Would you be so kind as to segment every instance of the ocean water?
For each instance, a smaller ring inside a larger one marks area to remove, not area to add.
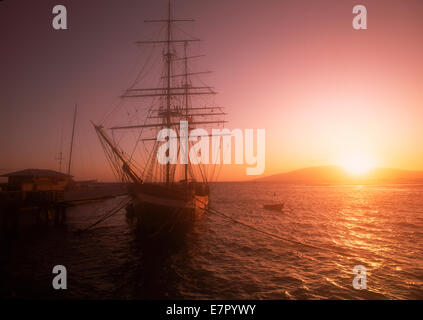
[[[289,186],[274,183],[216,183],[211,187],[212,207],[237,220],[278,237],[273,237],[256,231],[218,215],[209,213],[199,220],[183,244],[173,249],[157,248],[155,243],[147,243],[129,228],[123,210],[108,220],[79,235],[75,231],[85,228],[98,219],[108,210],[123,201],[123,197],[71,208],[68,212],[68,221],[65,227],[24,231],[18,237],[1,243],[0,273],[1,296],[23,298],[78,299],[423,299],[423,186],[414,185],[364,186]],[[51,286],[53,265],[65,265],[68,275],[68,289],[56,291]],[[357,264],[367,268],[367,290],[354,290],[352,283],[354,278],[353,269]],[[274,201],[274,193],[286,206],[282,212],[265,211],[262,204]]]

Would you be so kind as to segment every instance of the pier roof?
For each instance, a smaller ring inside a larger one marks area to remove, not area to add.
[[[68,175],[57,171],[44,169],[26,169],[24,170],[18,171],[1,175],[0,177],[4,177],[23,176],[38,176],[57,177],[73,177],[70,175]]]

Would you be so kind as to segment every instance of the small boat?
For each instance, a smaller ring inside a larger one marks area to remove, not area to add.
[[[284,203],[279,203],[275,204],[264,204],[263,207],[264,209],[274,211],[282,211],[284,207]]]
[[[263,206],[264,209],[274,211],[282,211],[284,207],[284,202],[282,202],[276,192],[274,192],[273,195],[273,201],[272,199],[271,203],[265,204]]]

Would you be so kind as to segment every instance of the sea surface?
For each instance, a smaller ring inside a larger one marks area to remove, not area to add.
[[[289,186],[276,183],[216,183],[211,188],[212,207],[232,219],[209,213],[200,220],[182,245],[168,250],[142,240],[126,223],[125,209],[89,230],[78,234],[74,231],[88,227],[111,209],[124,201],[124,197],[74,207],[68,210],[67,226],[37,230],[27,230],[16,237],[1,243],[0,273],[0,294],[4,297],[62,299],[375,299],[423,299],[423,185],[353,186]],[[52,270],[55,265],[65,265],[68,274],[67,290],[52,290]],[[352,285],[355,275],[352,270],[357,264],[367,268],[367,290],[355,290]],[[263,204],[278,200],[286,202],[283,212],[264,211]]]

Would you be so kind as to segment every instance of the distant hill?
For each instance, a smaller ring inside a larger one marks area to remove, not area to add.
[[[410,171],[398,169],[382,168],[375,168],[368,173],[362,176],[354,176],[346,172],[343,168],[336,166],[320,166],[318,167],[310,167],[284,173],[256,179],[254,181],[280,182],[290,184],[325,185],[323,184],[386,184],[409,183],[423,183],[423,171]]]

